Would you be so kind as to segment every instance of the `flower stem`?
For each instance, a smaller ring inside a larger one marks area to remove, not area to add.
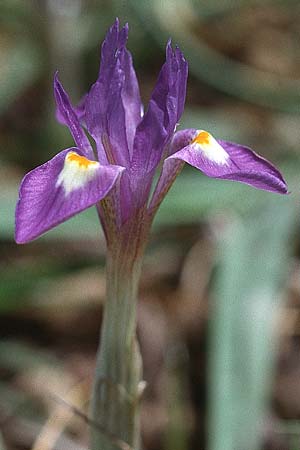
[[[97,356],[95,378],[91,404],[92,418],[107,430],[107,435],[102,434],[96,429],[92,429],[92,450],[115,450],[119,448],[108,435],[112,435],[116,438],[125,442],[134,449],[138,449],[140,442],[139,409],[139,385],[142,375],[142,363],[136,336],[136,310],[138,283],[140,275],[142,257],[141,252],[136,252],[136,248],[131,239],[124,239],[120,236],[117,243],[108,247],[107,262],[107,294],[102,325],[100,345]]]

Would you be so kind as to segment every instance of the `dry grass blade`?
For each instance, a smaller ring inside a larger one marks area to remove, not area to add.
[[[97,422],[90,418],[80,410],[80,409],[61,398],[55,396],[56,400],[65,408],[69,409],[70,413],[76,415],[80,418],[91,427],[95,428],[98,430],[109,440],[121,450],[135,450],[131,446],[124,441],[118,438],[118,437],[111,433],[103,426]]]
[[[32,447],[32,450],[50,450],[54,447],[56,442],[65,428],[72,418],[74,414],[73,409],[67,408],[61,402],[54,408],[53,412],[38,435]],[[76,384],[69,392],[67,397],[69,402],[70,401],[78,407],[84,406],[85,400],[85,392],[87,385],[87,381],[85,380]]]
[[[0,450],[4,450],[6,449],[3,438],[1,432],[0,433]]]

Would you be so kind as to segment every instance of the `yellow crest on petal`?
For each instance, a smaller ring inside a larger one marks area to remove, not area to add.
[[[196,143],[200,145],[209,145],[210,143],[211,134],[206,131],[200,131],[193,140],[192,143]]]
[[[80,188],[84,187],[87,183],[93,179],[97,172],[98,166],[99,168],[99,163],[95,161],[92,161],[85,157],[80,155],[73,151],[68,152],[65,158],[64,166],[59,175],[56,183],[56,187],[63,186],[66,195],[68,195],[73,191]]]
[[[97,162],[89,160],[89,159],[76,153],[72,151],[67,154],[66,159],[67,162],[73,162],[77,163],[80,168],[88,169],[91,165],[97,165]]]
[[[219,165],[228,165],[229,155],[225,150],[209,132],[202,130],[198,130],[190,145],[195,145],[195,148],[203,153],[206,158]]]

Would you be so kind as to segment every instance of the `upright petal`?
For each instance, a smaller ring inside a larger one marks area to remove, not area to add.
[[[117,166],[101,166],[99,162],[87,159],[82,151],[77,148],[71,148],[63,151],[47,162],[28,173],[23,179],[19,193],[19,199],[16,210],[16,243],[24,243],[36,238],[46,231],[65,221],[69,218],[95,204],[106,196],[113,186],[124,168]]]
[[[124,75],[123,83],[121,91],[121,96],[125,114],[127,140],[130,152],[132,152],[133,140],[136,128],[141,119],[141,115],[142,107],[138,83],[135,71],[133,65],[131,53],[127,50],[126,45],[128,37],[128,23],[119,31],[119,22],[117,18],[115,22],[108,32],[102,46],[100,67],[98,81],[102,80],[104,84],[109,86],[113,71],[118,59],[120,62],[120,68]]]
[[[175,133],[171,142],[168,148],[168,151],[166,155],[166,159],[164,160],[159,178],[155,187],[153,193],[151,200],[149,204],[149,211],[153,214],[155,213],[164,197],[172,185],[174,181],[177,176],[181,171],[183,167],[185,162],[179,159],[168,158],[168,156],[176,152],[184,147],[191,142],[194,134],[194,129],[191,134],[191,130],[182,130]]]
[[[186,93],[186,86],[188,71],[188,67],[183,55],[177,46],[174,51],[171,45],[171,41],[169,40],[166,47],[166,62],[162,68],[156,85],[152,95],[152,98],[164,112],[164,125],[167,131],[173,133],[176,125],[182,114],[184,106]]]
[[[194,130],[193,129],[183,131],[177,140],[176,145],[180,142],[185,142],[185,146],[171,155],[167,160],[181,160],[199,169],[209,177],[225,179],[242,182],[263,190],[285,194],[287,193],[287,186],[285,181],[280,173],[271,163],[254,152],[250,148],[234,143],[221,140],[217,140],[208,132],[201,130]]]
[[[187,64],[182,54],[178,48],[173,50],[169,41],[166,48],[166,61],[161,70],[155,87],[150,100],[149,107],[137,129],[134,144],[134,152],[132,161],[133,171],[138,177],[138,171],[143,176],[144,173],[150,172],[159,164],[165,147],[172,137],[183,110],[186,92],[186,86],[188,69]]]
[[[97,81],[92,87],[88,95],[86,103],[86,122],[88,130],[96,141],[100,159],[104,151],[109,162],[128,166],[130,159],[135,131],[137,125],[141,118],[141,103],[138,85],[130,54],[125,46],[128,34],[128,26],[126,25],[120,31],[118,19],[107,34],[102,46],[100,71]]]
[[[84,94],[77,105],[73,106],[73,110],[75,113],[81,125],[85,124],[85,104],[87,96],[87,94]],[[67,122],[63,113],[60,109],[61,108],[56,107],[56,118],[58,122],[64,125],[68,126]]]
[[[135,72],[132,61],[132,57],[129,51],[124,47],[123,58],[123,66],[124,70],[125,78],[124,86],[122,90],[122,100],[124,107],[125,112],[126,128],[127,139],[130,156],[132,156],[133,150],[133,145],[136,129],[142,117],[142,106],[137,78]]]
[[[93,152],[90,143],[81,126],[78,116],[75,111],[71,103],[67,94],[63,88],[58,78],[58,74],[56,72],[54,79],[54,92],[57,108],[58,114],[62,122],[69,127],[69,129],[78,148],[85,152],[88,157],[93,158]]]
[[[177,176],[181,171],[184,165],[184,161],[177,159],[166,158],[164,161],[159,178],[152,195],[148,208],[149,213],[153,216],[157,210],[165,196],[168,192],[171,187]]]

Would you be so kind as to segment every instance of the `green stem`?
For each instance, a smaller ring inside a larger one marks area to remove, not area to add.
[[[138,449],[140,444],[139,407],[139,385],[142,375],[142,363],[136,336],[136,310],[138,283],[141,269],[142,251],[138,242],[139,229],[132,240],[129,236],[119,236],[117,242],[108,247],[107,262],[107,296],[102,325],[100,345],[98,350],[94,386],[91,403],[92,418],[107,430],[106,436],[96,429],[92,429],[92,450],[115,450],[119,447],[108,435],[112,435],[116,438],[125,442],[134,449]]]

